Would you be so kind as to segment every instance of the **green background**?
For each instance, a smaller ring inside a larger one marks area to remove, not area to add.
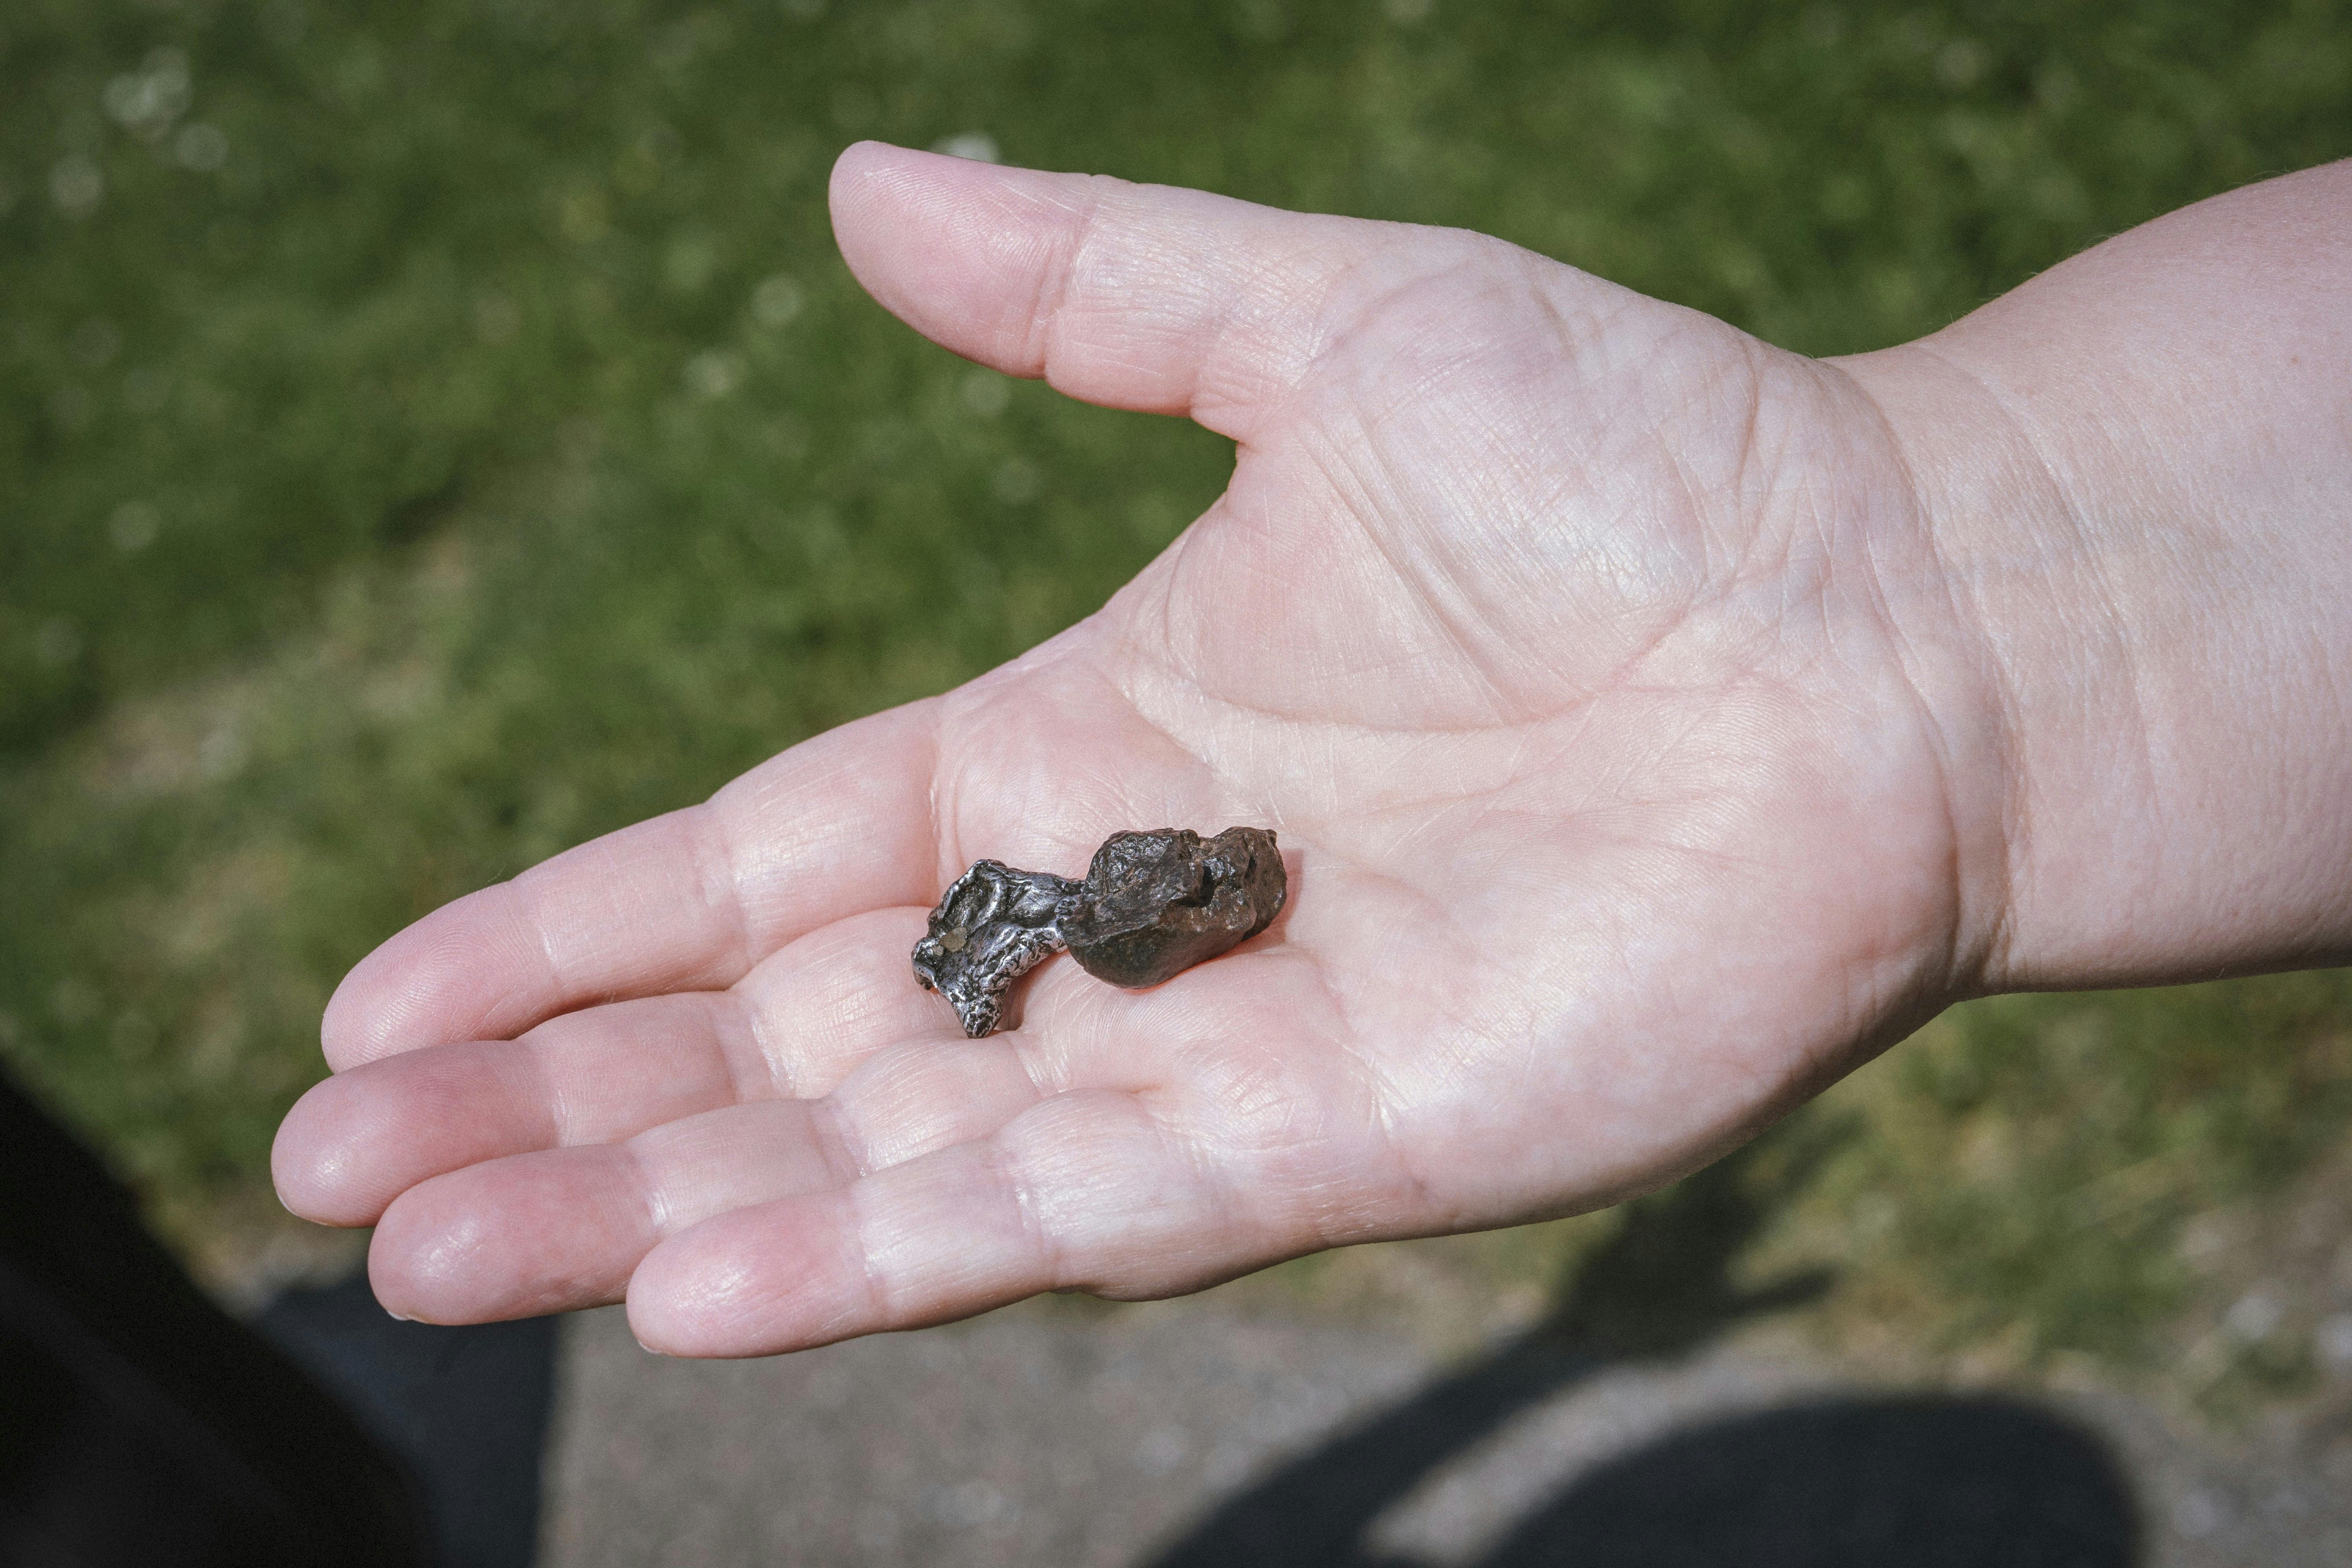
[[[688,802],[801,736],[975,674],[1091,610],[1217,494],[1228,449],[1189,426],[1079,407],[930,348],[862,296],[831,248],[823,191],[832,157],[856,137],[998,150],[1005,161],[1201,186],[1282,205],[1480,228],[1812,353],[1878,347],[1932,329],[2101,236],[2244,181],[2352,153],[2352,8],[2339,4],[1930,5],[1295,3],[631,4],[603,0],[350,4],[15,0],[0,20],[0,1057],[139,1184],[165,1234],[214,1277],[289,1225],[267,1202],[266,1153],[278,1116],[319,1072],[315,1017],[340,973],[405,921],[591,835]],[[2126,996],[2000,999],[1955,1012],[1808,1114],[1833,1152],[1778,1205],[1771,1248],[1835,1268],[1828,1322],[2023,1366],[2069,1355],[2163,1369],[2195,1393],[2294,1388],[2309,1373],[2318,1287],[2263,1238],[2337,1167],[2352,1089],[2352,986],[2327,973]],[[1549,1226],[1460,1255],[1470,1268],[1539,1273],[1580,1243]]]

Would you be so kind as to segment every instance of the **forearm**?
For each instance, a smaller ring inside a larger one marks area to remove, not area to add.
[[[1988,988],[2124,984],[2352,959],[2352,163],[2339,163],[2235,192],[2164,217],[2084,253],[1919,343],[1843,363],[1884,409],[1921,493],[1950,595],[1981,640],[1980,722],[1997,729],[2008,776],[1998,811],[2000,863],[1961,868],[2000,901],[1983,980]]]

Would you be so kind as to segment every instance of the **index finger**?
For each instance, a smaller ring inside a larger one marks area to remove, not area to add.
[[[352,968],[329,1003],[321,1026],[325,1055],[335,1071],[406,1050],[464,1040],[509,1038],[550,1017],[587,1005],[680,990],[724,988],[792,938],[866,909],[932,902],[940,870],[929,796],[938,754],[938,702],[934,698],[847,724],[793,747],[728,784],[708,802],[632,826],[556,856],[515,878],[457,900],[396,934]]]

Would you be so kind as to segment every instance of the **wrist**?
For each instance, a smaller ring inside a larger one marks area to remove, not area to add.
[[[1859,391],[1866,417],[1875,421],[1901,480],[1901,504],[1885,508],[1885,531],[1907,534],[1909,548],[1875,550],[1876,588],[1933,729],[1952,827],[1950,872],[1958,910],[1950,990],[1960,998],[2014,985],[2021,874],[2029,868],[2030,818],[2021,811],[2027,763],[2014,671],[2021,652],[2010,623],[2033,619],[2015,600],[2039,580],[2023,563],[2043,519],[2059,509],[2022,437],[1963,372],[1920,344],[1827,362]]]
[[[1908,470],[1954,616],[1979,648],[1980,713],[2000,780],[1989,860],[1962,872],[1995,906],[1979,982],[1988,990],[2158,983],[2336,962],[2352,957],[2352,463],[2343,430],[2296,417],[2309,399],[2290,345],[2275,344],[2268,379],[2219,354],[2222,371],[2201,375],[2161,313],[2179,307],[2183,280],[2142,242],[2090,256],[1929,340],[1841,363],[1882,411]],[[2137,300],[2118,321],[2105,295]]]

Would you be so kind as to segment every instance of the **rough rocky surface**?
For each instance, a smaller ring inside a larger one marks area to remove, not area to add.
[[[1187,828],[1119,833],[1110,837],[1094,856],[1080,900],[1062,928],[1073,956],[1088,973],[1116,985],[1138,989],[1157,985],[1198,963],[1212,959],[1266,928],[1282,909],[1286,894],[1286,874],[1272,831],[1236,826],[1207,840]]]
[[[1188,828],[1116,833],[1097,851],[1084,883],[982,859],[947,889],[913,951],[912,965],[919,983],[950,1000],[969,1037],[983,1037],[1001,1025],[1005,994],[1021,974],[1067,945],[1088,973],[1126,988],[1154,986],[1264,931],[1286,900],[1286,878],[1272,831],[1236,826],[1208,840]]]
[[[1004,995],[1015,979],[1066,945],[1061,928],[1080,894],[1080,885],[1052,874],[1020,870],[982,858],[950,887],[930,916],[927,932],[912,952],[913,967],[918,982],[950,1001],[967,1035],[976,1038],[991,1034],[1000,1023]]]

